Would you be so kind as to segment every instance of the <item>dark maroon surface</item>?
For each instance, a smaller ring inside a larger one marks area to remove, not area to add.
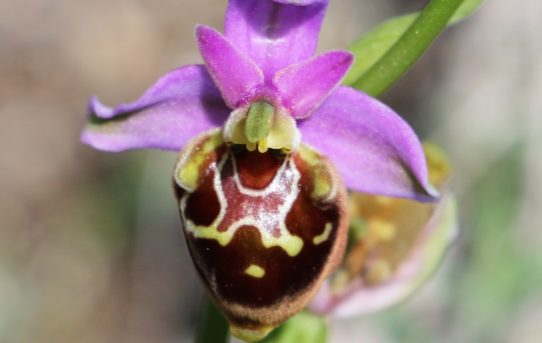
[[[297,154],[293,156],[302,177],[296,186],[301,190],[286,219],[286,225],[290,233],[299,237],[304,241],[303,247],[298,255],[291,257],[279,246],[265,248],[262,243],[258,229],[251,226],[240,227],[228,245],[222,246],[214,239],[195,239],[192,233],[186,231],[186,237],[190,251],[199,272],[209,288],[213,289],[214,283],[217,298],[248,307],[259,307],[272,305],[282,300],[284,296],[295,296],[311,287],[322,271],[328,259],[336,234],[340,211],[336,205],[318,203],[310,197],[312,186],[311,174],[309,169]],[[243,150],[235,154],[242,185],[259,190],[270,183],[283,161],[272,152],[264,153]],[[215,171],[213,162],[201,174],[205,175],[199,187],[187,200],[186,216],[199,225],[209,225],[217,217],[220,206],[212,182]],[[228,183],[232,183],[233,170],[231,159],[225,163],[221,176],[221,181],[226,191]],[[314,245],[313,238],[321,234],[329,221],[334,225],[328,240],[318,245]],[[261,278],[256,278],[244,272],[252,263],[265,269],[265,275]],[[241,210],[230,204],[228,210],[235,211]],[[183,194],[182,190],[175,186],[179,197]],[[212,157],[220,160],[222,153]]]

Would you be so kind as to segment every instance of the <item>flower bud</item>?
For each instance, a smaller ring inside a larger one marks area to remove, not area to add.
[[[336,317],[348,317],[375,312],[396,304],[415,292],[427,279],[438,265],[457,233],[457,224],[456,201],[449,189],[450,165],[445,152],[433,144],[423,144],[428,164],[431,183],[435,184],[442,196],[438,203],[421,203],[413,200],[371,195],[351,192],[349,199],[351,220],[347,252],[342,264],[338,270],[321,289],[310,305],[312,311],[319,314]]]

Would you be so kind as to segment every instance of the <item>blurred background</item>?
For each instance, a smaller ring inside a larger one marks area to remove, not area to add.
[[[201,62],[193,38],[194,25],[201,22],[221,29],[226,0],[81,0],[0,0],[0,342],[191,342],[201,307],[203,290],[190,261],[181,231],[170,179],[176,154],[155,152],[101,153],[80,144],[78,136],[85,119],[87,98],[96,93],[107,105],[134,100],[163,73],[183,64]],[[524,0],[519,4],[504,0],[487,0],[482,8],[468,20],[448,30],[408,74],[382,98],[406,118],[423,138],[440,144],[450,153],[454,166],[454,187],[460,202],[462,232],[435,277],[408,302],[380,314],[332,323],[331,342],[540,342],[542,338],[542,198],[542,119],[539,102],[542,91],[542,52],[541,25],[542,1]],[[403,0],[332,0],[321,35],[320,50],[343,48],[374,25],[387,18],[421,8],[425,1]]]

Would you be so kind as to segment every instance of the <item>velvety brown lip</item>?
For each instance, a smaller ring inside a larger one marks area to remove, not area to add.
[[[321,282],[343,255],[346,225],[344,213],[344,190],[339,178],[337,186],[340,191],[328,198],[315,199],[312,194],[318,177],[328,177],[328,182],[334,182],[334,172],[325,158],[318,156],[309,163],[302,155],[295,152],[287,157],[278,155],[271,150],[265,153],[243,149],[228,149],[221,145],[206,157],[205,162],[199,172],[198,187],[189,194],[175,183],[175,190],[181,206],[181,214],[186,238],[190,252],[199,273],[211,294],[231,322],[238,326],[267,327],[276,325],[304,307]],[[281,238],[293,237],[302,242],[299,250],[293,253],[280,244],[273,244]],[[198,237],[197,230],[212,226],[216,235],[230,234],[230,239],[221,241],[215,237]],[[258,219],[260,215],[267,220],[267,226],[259,222],[234,227],[235,223],[245,218]],[[314,173],[316,167],[325,172]],[[263,243],[266,234],[268,244]]]

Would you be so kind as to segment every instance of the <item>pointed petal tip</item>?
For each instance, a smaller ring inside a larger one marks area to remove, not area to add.
[[[199,50],[204,61],[207,70],[213,78],[215,84],[219,89],[226,104],[231,108],[236,108],[245,103],[264,82],[264,77],[263,73],[260,69],[247,55],[240,51],[221,33],[213,28],[203,25],[196,26],[196,38]]]
[[[86,145],[88,145],[92,146],[92,144],[91,140],[90,140],[87,132],[84,128],[80,134],[79,138],[80,142]]]
[[[222,34],[218,31],[211,27],[203,24],[197,24],[195,28],[195,35],[199,50],[201,51],[202,47],[202,46],[208,39],[212,39],[215,37],[222,37]]]
[[[323,55],[328,55],[332,56],[342,63],[346,64],[350,64],[353,62],[354,58],[354,54],[348,51],[344,50],[332,50],[324,53]],[[339,60],[343,59],[342,60],[342,61]]]
[[[416,194],[411,197],[406,197],[408,198],[412,198],[420,202],[437,202],[441,200],[441,195],[439,191],[432,185],[429,183],[424,184],[426,185],[421,185],[420,188],[421,188]]]
[[[203,58],[207,57],[203,55],[203,51],[208,45],[215,44],[219,42],[226,41],[228,45],[231,45],[227,38],[219,31],[213,27],[202,24],[197,24],[195,28],[195,33],[196,39],[200,52],[202,52]]]
[[[112,118],[115,114],[112,108],[106,106],[102,103],[100,101],[97,96],[93,96],[89,99],[88,106],[88,115],[91,116],[95,116],[99,118],[106,119]]]
[[[218,31],[211,27],[203,24],[197,24],[195,27],[195,33],[197,37],[204,36],[202,35],[209,34],[213,34],[222,35]]]
[[[121,152],[127,150],[122,144],[119,144],[119,140],[117,140],[113,137],[109,137],[102,135],[98,132],[93,132],[87,125],[82,131],[80,135],[80,142],[93,148],[94,149],[107,152],[114,152],[112,153]]]
[[[351,52],[343,50],[333,50],[329,51],[315,57],[321,59],[330,61],[330,63],[334,64],[336,69],[340,70],[340,73],[342,73],[342,79],[338,82],[342,82],[348,71],[352,65],[354,61],[355,57]]]
[[[339,82],[340,84],[344,79],[348,71],[354,62],[355,58],[355,55],[348,51],[340,50],[336,50],[330,51],[323,55],[329,55],[330,59],[335,61],[337,69],[338,68],[341,70],[342,76]]]
[[[354,55],[347,51],[335,50],[318,55],[300,63],[292,65],[280,71],[274,76],[273,81],[276,88],[283,97],[283,105],[288,108],[292,116],[296,119],[302,119],[310,117],[330,94],[338,87],[353,62]]]
[[[105,151],[109,151],[114,152],[110,149],[109,149],[101,144],[100,145],[100,140],[95,139],[94,135],[92,135],[92,134],[86,126],[82,131],[79,138],[81,143],[82,143],[91,147],[97,150]]]

